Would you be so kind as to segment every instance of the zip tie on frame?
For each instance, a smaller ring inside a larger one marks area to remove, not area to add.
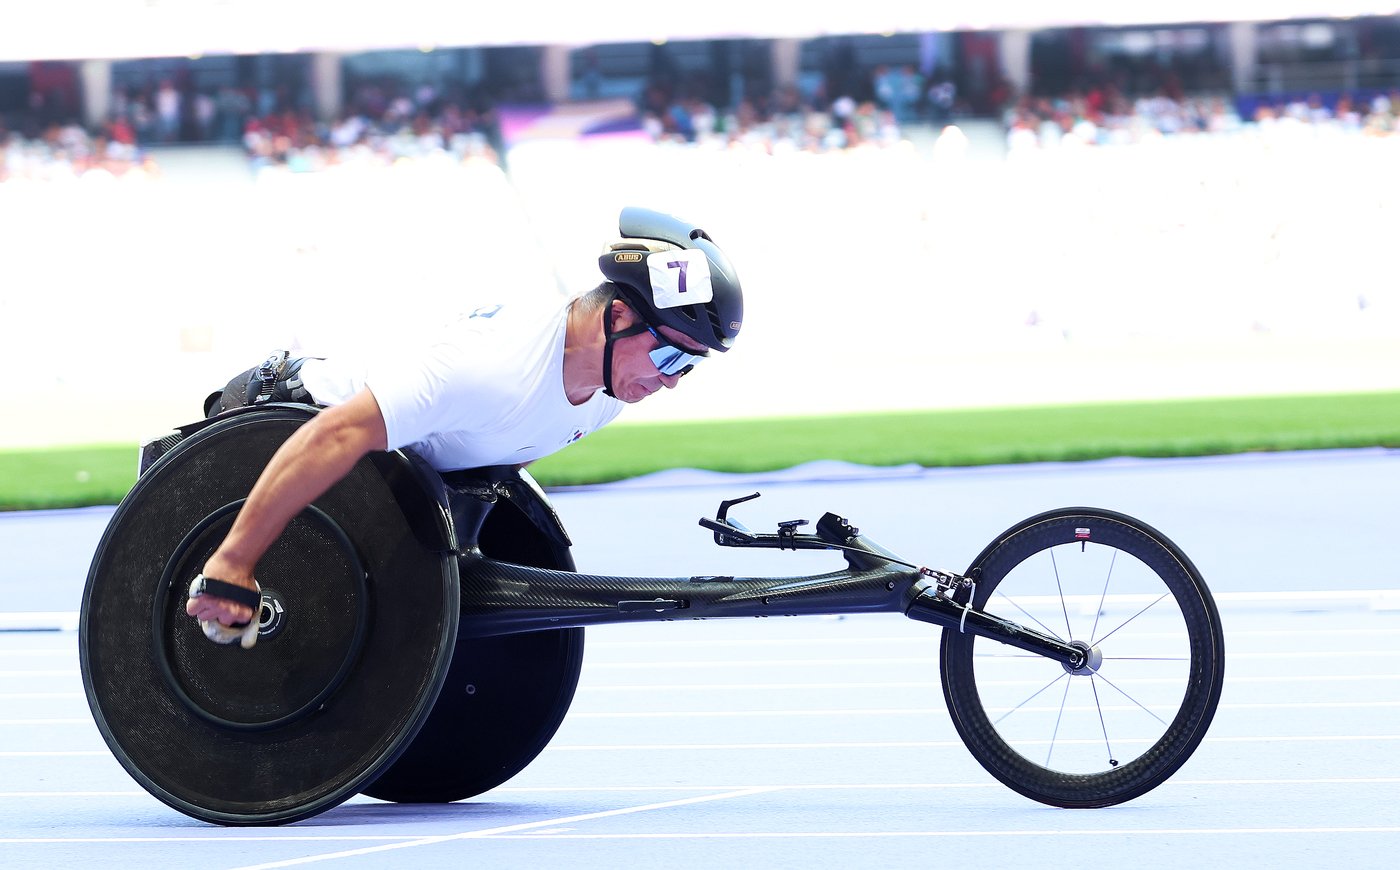
[[[971,601],[975,600],[976,588],[976,581],[969,581],[971,586],[971,591],[968,603],[964,607],[960,620],[959,627],[959,633],[965,633],[965,624],[968,612],[971,608]]]

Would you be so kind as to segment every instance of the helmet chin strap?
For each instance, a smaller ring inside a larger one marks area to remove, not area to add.
[[[612,360],[614,341],[618,339],[632,336],[646,331],[648,327],[644,320],[635,325],[620,331],[613,331],[614,314],[612,303],[621,297],[615,291],[612,298],[607,304],[604,315],[605,327],[605,342],[603,360],[604,394],[610,397],[617,398],[613,390],[612,371]]]

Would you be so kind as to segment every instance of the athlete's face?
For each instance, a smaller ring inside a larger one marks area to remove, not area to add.
[[[613,353],[613,393],[620,401],[635,403],[663,388],[674,388],[688,369],[677,371],[673,374],[663,374],[654,356],[664,358],[672,355],[667,353],[652,355],[653,351],[674,347],[685,353],[703,354],[705,349],[677,331],[664,326],[657,329],[644,331],[615,341]],[[620,310],[615,313],[614,329],[621,331],[641,322],[637,315],[624,305],[619,304]],[[671,369],[671,365],[662,364],[664,368]]]

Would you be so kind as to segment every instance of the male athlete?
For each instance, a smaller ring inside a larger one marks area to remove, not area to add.
[[[389,349],[360,356],[290,359],[280,351],[261,366],[239,376],[206,403],[208,413],[269,401],[297,401],[324,407],[283,444],[265,467],[227,536],[192,584],[186,610],[212,640],[251,647],[256,639],[259,599],[255,565],[293,518],[351,470],[368,452],[410,448],[439,471],[499,465],[522,465],[556,451],[613,420],[624,406],[675,384],[712,351],[727,352],[742,326],[742,291],[731,262],[704,231],[674,217],[639,208],[625,208],[619,219],[622,238],[608,245],[598,262],[605,282],[540,316],[519,302],[483,307],[412,347]]]

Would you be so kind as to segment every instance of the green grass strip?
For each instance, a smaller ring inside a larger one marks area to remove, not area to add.
[[[775,470],[822,458],[876,466],[915,464],[928,467],[1087,460],[1119,456],[1165,457],[1370,446],[1400,447],[1400,392],[1099,404],[721,421],[630,424],[621,422],[533,465],[532,472],[546,487],[614,481],[675,467],[744,472]],[[136,445],[0,451],[0,509],[52,508],[117,503],[135,480]]]
[[[690,467],[742,472],[780,469],[817,459],[835,459],[876,466],[914,464],[929,467],[1091,460],[1118,456],[1161,457],[1371,446],[1400,446],[1400,393],[1147,402],[919,412],[721,422],[673,423],[610,427],[531,467],[534,475],[547,485],[570,485],[630,477],[669,467]]]
[[[138,465],[138,448],[135,444],[10,450],[0,451],[0,510],[63,508],[117,503],[134,483]]]

